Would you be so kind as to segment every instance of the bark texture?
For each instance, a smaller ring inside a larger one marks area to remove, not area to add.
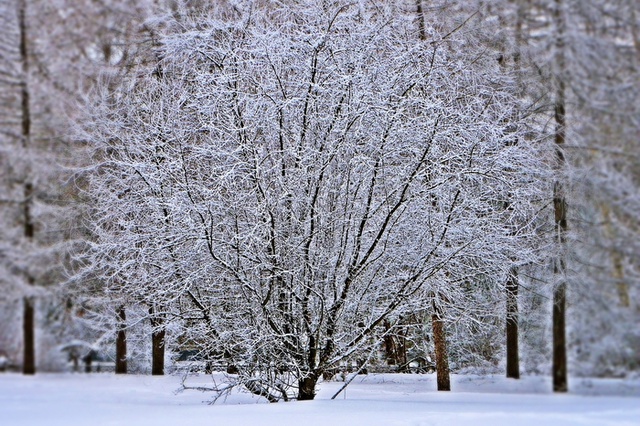
[[[315,396],[315,389],[318,378],[317,374],[310,373],[305,377],[301,378],[298,383],[299,386],[298,391],[298,400],[313,400]]]
[[[437,386],[438,391],[451,391],[448,359],[446,337],[442,316],[439,307],[433,302],[434,313],[432,315],[432,323],[436,362]]]

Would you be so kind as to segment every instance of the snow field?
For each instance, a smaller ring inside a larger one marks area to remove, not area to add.
[[[0,379],[0,426],[121,426],[232,425],[299,426],[378,425],[382,426],[529,425],[541,426],[564,425],[640,425],[640,380],[604,379],[572,379],[572,393],[557,396],[550,392],[550,378],[526,377],[518,381],[496,376],[453,375],[452,392],[436,392],[434,375],[413,375],[383,374],[358,377],[336,400],[328,399],[342,386],[341,382],[322,382],[315,401],[270,404],[247,393],[237,392],[211,406],[212,393],[189,390],[179,392],[181,376],[117,376],[109,374],[41,374],[28,378],[17,374],[1,374]],[[202,375],[188,378],[189,385],[211,385],[211,376]]]

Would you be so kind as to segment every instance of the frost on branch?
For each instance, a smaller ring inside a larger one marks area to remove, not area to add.
[[[368,352],[384,335],[383,321],[420,305],[429,310],[427,295],[438,295],[442,304],[456,305],[478,281],[501,288],[512,262],[527,262],[533,204],[538,197],[539,177],[526,171],[541,169],[533,144],[520,143],[512,96],[495,65],[457,34],[435,43],[415,37],[409,21],[390,11],[345,5],[325,12],[312,5],[272,10],[258,19],[224,20],[205,18],[163,38],[158,65],[100,101],[89,130],[99,161],[92,183],[98,203],[100,241],[92,255],[92,268],[138,301],[164,306],[167,319],[179,325],[182,341],[197,346],[210,362],[229,365],[248,390],[275,399],[313,399],[318,378],[344,361]]]

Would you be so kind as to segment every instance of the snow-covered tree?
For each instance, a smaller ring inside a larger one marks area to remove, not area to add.
[[[483,282],[502,294],[512,262],[530,260],[535,205],[540,199],[545,168],[535,143],[524,143],[513,113],[514,99],[494,57],[486,56],[473,40],[455,32],[441,33],[426,25],[424,41],[415,36],[415,23],[396,13],[393,5],[374,8],[365,2],[354,4],[336,2],[319,6],[302,3],[245,12],[233,18],[197,17],[161,39],[160,62],[152,72],[136,74],[114,94],[102,90],[90,120],[86,122],[87,138],[95,145],[97,162],[90,186],[98,214],[90,270],[111,285],[147,304],[165,321],[181,321],[186,339],[198,343],[210,358],[233,366],[239,383],[271,400],[291,398],[312,399],[320,376],[351,357],[367,357],[387,319],[421,303],[438,315],[443,308],[464,310],[465,293]]]

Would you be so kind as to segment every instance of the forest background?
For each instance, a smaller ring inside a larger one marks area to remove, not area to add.
[[[637,374],[640,367],[639,291],[640,131],[640,12],[635,1],[342,1],[56,1],[1,0],[0,57],[0,221],[0,353],[27,374],[67,369],[70,343],[106,354],[118,371],[164,373],[187,351],[214,368],[228,368],[237,384],[272,399],[313,399],[316,382],[342,368],[437,368],[439,388],[448,388],[448,370],[554,375],[554,390],[567,390],[567,376],[623,376]]]

